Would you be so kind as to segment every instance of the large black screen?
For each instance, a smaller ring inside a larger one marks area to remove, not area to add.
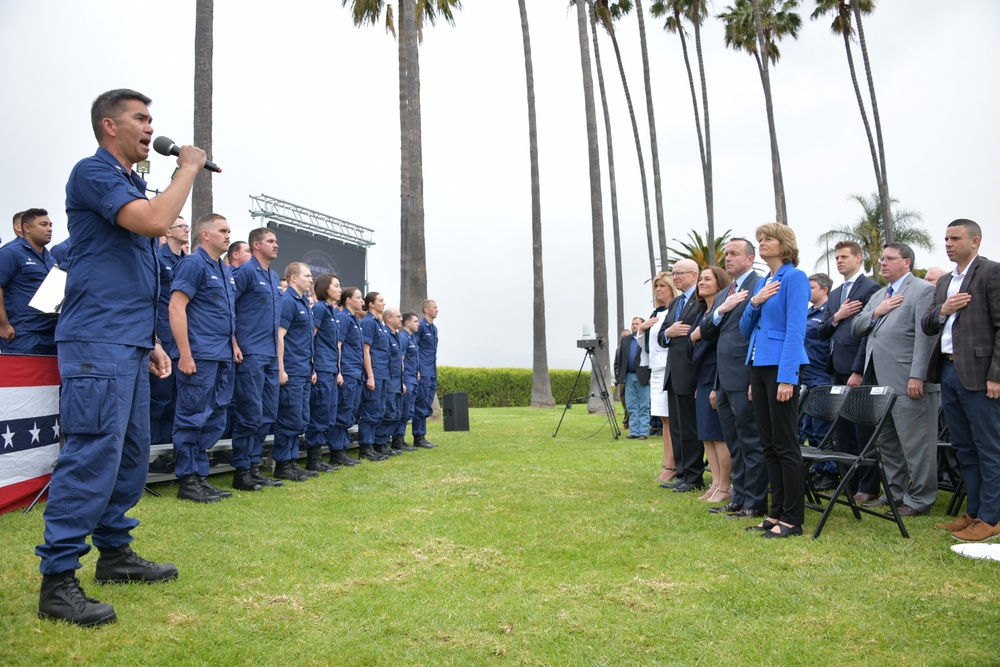
[[[279,275],[283,276],[285,267],[291,262],[300,261],[310,266],[314,280],[323,273],[333,273],[338,275],[342,286],[355,286],[360,288],[363,294],[367,291],[366,280],[366,249],[342,244],[336,241],[269,221],[266,226],[275,231],[279,247],[278,258],[270,265]]]

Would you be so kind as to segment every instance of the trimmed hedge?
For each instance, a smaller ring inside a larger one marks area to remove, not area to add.
[[[438,367],[438,396],[453,392],[464,392],[468,393],[470,407],[525,407],[530,406],[531,397],[532,369],[512,368],[476,368]],[[557,405],[564,405],[579,371],[563,370],[550,370],[549,374],[553,396]],[[584,371],[575,392],[576,397],[585,395],[589,392],[590,372]]]

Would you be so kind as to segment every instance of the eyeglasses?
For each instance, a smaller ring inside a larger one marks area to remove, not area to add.
[[[675,270],[671,272],[671,276],[676,276],[680,275],[697,273],[697,271],[687,270],[686,271],[682,270],[682,271]]]
[[[190,226],[187,224],[178,224],[180,225],[175,225],[169,228],[170,229],[190,229]]]
[[[884,263],[885,262],[886,262],[894,261],[902,259],[901,256],[891,257],[890,257],[882,256],[879,261]]]

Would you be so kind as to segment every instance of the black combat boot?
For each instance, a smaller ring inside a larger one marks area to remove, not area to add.
[[[318,472],[331,472],[339,469],[338,466],[328,464],[323,461],[320,447],[306,449],[307,458],[306,470]]]
[[[414,434],[414,439],[413,446],[419,448],[432,448],[437,446],[436,444],[429,442],[426,438],[424,434]]]
[[[262,487],[283,487],[283,482],[282,481],[270,478],[265,476],[261,473],[259,464],[251,464],[249,471],[250,471],[250,479],[256,484],[258,484]]]
[[[262,490],[263,486],[252,479],[250,469],[248,468],[237,468],[234,474],[232,485],[234,489],[244,491],[258,491]]]
[[[281,462],[275,462],[275,478],[280,479],[298,482],[305,482],[308,478],[304,471],[293,465],[292,461],[283,461]]]
[[[130,545],[127,544],[121,547],[100,549],[100,556],[96,565],[95,582],[100,583],[157,582],[175,579],[178,575],[178,570],[172,563],[159,564],[143,559],[131,549]]]
[[[372,461],[385,461],[388,457],[377,452],[372,445],[359,445],[359,457],[365,459]]]
[[[349,467],[359,465],[361,461],[352,457],[344,450],[338,450],[336,451],[331,451],[330,456],[331,463],[337,464],[337,465]]]
[[[208,477],[200,477],[200,482],[203,488],[209,493],[213,495],[216,495],[223,499],[231,498],[233,495],[231,491],[220,489],[211,484],[208,480]]]
[[[394,435],[391,445],[392,449],[400,451],[417,451],[418,448],[410,446],[406,443],[403,435]]]
[[[38,618],[49,620],[63,620],[86,627],[106,624],[116,622],[116,615],[112,606],[86,596],[74,571],[70,570],[62,573],[43,575],[39,598]]]
[[[220,496],[211,493],[204,488],[198,475],[192,474],[180,479],[178,494],[178,499],[185,499],[201,503],[212,503],[221,501]]]

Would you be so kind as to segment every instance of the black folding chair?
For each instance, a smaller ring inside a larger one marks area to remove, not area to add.
[[[842,385],[825,385],[810,388],[799,408],[799,423],[801,423],[803,415],[831,423],[831,427],[820,442],[802,446],[801,451],[805,464],[806,494],[807,502],[817,505],[821,502],[818,490],[814,487],[809,471],[813,463],[824,459],[820,458],[823,452],[831,452],[835,450],[836,430],[833,425],[839,414],[842,406],[848,395],[850,388]]]
[[[896,500],[893,496],[884,469],[878,444],[878,437],[897,397],[892,387],[860,386],[849,390],[836,418],[871,429],[869,438],[862,446],[859,455],[820,449],[810,453],[812,461],[835,461],[841,473],[841,480],[836,490],[829,495],[812,491],[814,498],[827,501],[824,507],[807,503],[811,509],[822,511],[822,515],[813,537],[818,538],[835,504],[849,505],[856,519],[860,520],[862,512],[883,519],[894,521],[905,539],[909,536],[898,510]],[[874,467],[878,470],[890,513],[886,514],[862,506],[855,501],[852,494],[848,491],[850,480],[858,473],[859,467]]]
[[[938,484],[939,490],[951,492],[952,496],[946,509],[946,513],[957,517],[967,497],[967,492],[959,463],[954,449],[951,445],[948,427],[943,415],[943,409],[939,409],[938,422],[939,420],[937,451],[938,455]]]

